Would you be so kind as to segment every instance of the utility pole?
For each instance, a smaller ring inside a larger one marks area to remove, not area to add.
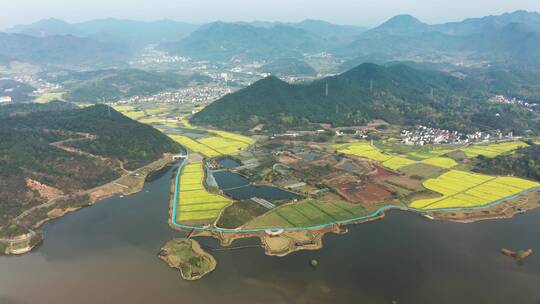
[[[370,91],[372,94],[373,88],[373,80],[370,80]]]

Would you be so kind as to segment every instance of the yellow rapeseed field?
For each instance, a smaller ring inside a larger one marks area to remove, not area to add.
[[[458,163],[452,159],[451,158],[443,157],[436,157],[432,158],[426,159],[420,162],[423,163],[428,164],[440,167],[449,169],[454,167],[458,165]]]
[[[469,157],[475,157],[481,155],[488,157],[495,157],[502,154],[515,150],[521,147],[527,147],[528,145],[521,141],[515,141],[511,142],[507,142],[485,145],[474,145],[461,150]]]
[[[483,206],[532,188],[540,187],[540,183],[533,182],[528,180],[512,177],[495,177],[455,170],[451,170],[436,178],[427,180],[423,183],[426,188],[441,194],[440,198],[418,200],[411,203],[411,207],[419,209],[431,210],[445,208],[475,207],[479,206]]]
[[[227,198],[216,194],[210,193],[206,190],[203,183],[204,175],[204,169],[202,161],[186,165],[180,178],[180,187],[177,211],[177,219],[181,222],[198,221],[202,220],[211,221],[215,220],[219,215],[222,209],[232,202]]]
[[[400,157],[392,157],[386,161],[385,160],[382,164],[386,167],[395,170],[416,163],[415,161],[406,158]]]

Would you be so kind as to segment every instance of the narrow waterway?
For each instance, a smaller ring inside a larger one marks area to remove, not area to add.
[[[414,214],[396,211],[390,212],[383,220],[349,227],[350,231],[347,235],[327,235],[321,251],[295,253],[283,258],[265,256],[261,248],[213,252],[219,264],[215,272],[196,282],[182,281],[178,272],[169,268],[155,256],[162,244],[179,233],[173,231],[167,226],[170,172],[147,184],[142,192],[125,198],[114,197],[44,225],[45,241],[41,247],[29,254],[19,257],[0,257],[0,304],[52,303],[56,304],[89,303],[273,303],[402,303],[426,304],[439,303],[505,303],[540,303],[540,209],[509,220],[488,221],[471,224],[463,224],[429,221]],[[532,248],[535,252],[522,266],[497,251],[503,247],[514,249]],[[203,245],[214,248],[218,246],[213,239],[199,239]],[[319,262],[319,267],[314,270],[308,262],[315,257]],[[252,239],[237,244],[249,244],[258,242]]]

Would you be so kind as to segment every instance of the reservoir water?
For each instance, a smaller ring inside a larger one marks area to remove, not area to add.
[[[44,225],[45,242],[32,253],[18,257],[0,257],[0,304],[52,303],[57,304],[116,303],[235,303],[371,303],[427,303],[488,303],[493,304],[540,303],[540,209],[508,220],[500,220],[466,224],[429,221],[411,213],[392,211],[382,221],[350,226],[346,235],[326,235],[323,250],[297,253],[281,258],[265,256],[261,248],[211,252],[219,262],[216,271],[196,283],[183,281],[178,272],[169,268],[156,257],[162,244],[172,237],[183,235],[167,227],[170,172],[147,184],[142,192],[125,198],[114,197]],[[518,249],[532,248],[535,252],[522,266],[497,252],[503,247]],[[213,239],[198,239],[204,246],[219,247]],[[317,259],[320,265],[314,270],[310,265],[310,259]],[[258,243],[253,238],[238,243]]]
[[[277,200],[289,200],[302,198],[299,195],[276,187],[268,186],[255,186],[250,184],[248,179],[239,174],[228,171],[220,171],[212,173],[220,189],[229,196],[237,200],[249,199],[253,197],[263,198],[270,201]]]

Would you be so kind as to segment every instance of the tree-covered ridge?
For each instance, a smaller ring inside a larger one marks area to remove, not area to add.
[[[2,107],[0,114],[0,234],[5,235],[7,226],[16,215],[29,208],[48,201],[27,183],[31,180],[55,188],[68,195],[83,190],[87,190],[114,180],[124,173],[121,163],[126,170],[133,170],[158,159],[166,152],[176,153],[180,147],[165,135],[149,126],[141,124],[126,117],[112,109],[109,116],[107,106],[98,105],[83,109],[73,108],[62,103],[54,102],[46,105],[21,104]],[[72,151],[64,147],[73,147],[77,149]],[[59,142],[63,142],[62,146],[54,145]]]
[[[98,105],[87,108],[59,111],[49,111],[45,115],[41,112],[33,112],[23,116],[17,115],[3,119],[2,124],[18,130],[47,130],[86,133],[94,135],[95,139],[74,142],[70,144],[90,153],[121,160],[128,169],[133,169],[144,165],[158,158],[165,152],[174,152],[178,151],[179,146],[165,135],[150,126],[133,121],[120,113],[103,105]]]
[[[251,59],[267,59],[287,56],[292,57],[299,56],[305,52],[314,52],[321,51],[325,46],[324,39],[310,33],[303,29],[281,24],[276,24],[270,27],[263,27],[242,23],[233,23],[215,22],[200,28],[185,38],[177,42],[164,44],[161,46],[169,52],[202,60],[228,60],[237,57]]]
[[[366,63],[337,76],[325,78],[306,85],[292,85],[282,81],[275,77],[269,77],[255,83],[247,88],[226,96],[210,105],[192,117],[193,123],[210,124],[229,129],[245,130],[261,123],[271,126],[290,127],[312,122],[340,125],[362,124],[371,119],[383,119],[390,123],[399,124],[420,124],[469,132],[479,129],[497,128],[507,130],[523,131],[529,129],[538,130],[539,126],[530,111],[514,107],[508,107],[487,103],[489,93],[482,82],[470,79],[457,78],[445,73],[427,70],[418,70],[402,64],[387,66]]]
[[[540,145],[534,145],[528,146],[530,147],[521,148],[512,154],[501,155],[494,158],[478,157],[478,163],[476,166],[476,170],[483,173],[495,175],[512,175],[535,180],[540,181]]]

